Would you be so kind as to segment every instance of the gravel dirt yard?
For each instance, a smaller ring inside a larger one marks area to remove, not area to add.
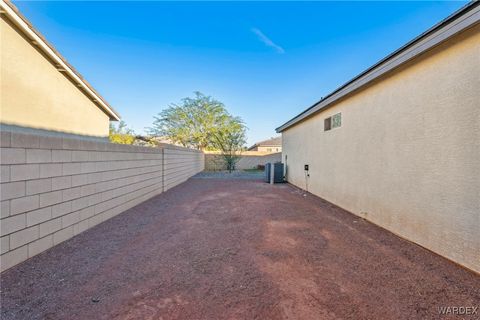
[[[1,319],[293,319],[479,319],[480,311],[474,316],[439,316],[439,307],[480,306],[480,276],[365,221],[315,196],[308,195],[288,184],[270,185],[259,180],[193,178],[188,181],[1,274]]]
[[[263,171],[257,170],[239,170],[231,172],[226,171],[202,172],[197,174],[194,178],[209,179],[247,179],[251,180],[260,179],[260,180],[264,178],[265,174]]]

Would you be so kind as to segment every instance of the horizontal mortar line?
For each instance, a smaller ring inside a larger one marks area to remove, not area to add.
[[[199,157],[195,157],[190,155],[186,156],[174,156],[176,157],[169,155],[165,155],[165,160],[184,160],[189,159],[187,160],[199,159]],[[202,157],[203,159],[203,156]]]
[[[165,183],[170,183],[172,181],[176,181],[181,180],[186,176],[187,176],[191,173],[193,173],[193,171],[184,171],[186,172],[179,173],[177,176],[169,178],[164,179]]]
[[[179,180],[167,183],[165,185],[166,190],[168,190],[183,183],[187,181],[190,177],[186,177],[186,178]]]
[[[195,165],[196,164],[193,163],[189,164],[184,164],[172,167],[167,168],[166,167],[164,171],[170,171],[183,168],[187,167],[191,167]]]
[[[24,164],[64,164],[62,163],[68,164],[79,163],[92,162],[96,163],[117,162],[138,161],[160,160],[162,160],[163,159],[156,158],[154,159],[118,159],[98,160],[80,160],[64,161],[66,160],[60,161],[53,161],[53,160],[49,162],[27,162]]]
[[[112,149],[108,150],[102,149],[91,149],[87,148],[83,149],[82,147],[57,147],[49,148],[33,146],[26,147],[24,146],[13,146],[9,146],[1,147],[4,148],[28,149],[37,150],[46,150],[65,151],[88,152],[116,153],[120,153],[153,154],[161,154],[160,150],[150,147],[146,147],[148,149],[142,149],[145,147],[136,146],[130,146],[130,148],[139,148],[135,150],[116,150]]]
[[[33,161],[29,162],[25,159],[25,161],[20,164],[40,164],[45,163],[43,164],[58,163],[67,163],[90,162],[97,162],[120,161],[130,161],[153,160],[162,160],[162,154],[160,153],[154,155],[159,155],[154,157],[142,158],[133,157],[130,159],[119,158],[113,157],[109,159],[95,159],[88,157],[88,159],[81,160],[77,159],[58,161],[60,160],[40,161]],[[53,157],[53,151],[68,152],[75,152],[70,150],[60,150],[42,149],[20,148],[7,148],[1,147],[1,149],[6,149],[23,150],[25,154],[25,158],[27,157],[27,150],[34,150],[49,151],[51,156]],[[18,163],[8,163],[4,165],[12,165]],[[154,154],[152,153],[143,153],[146,154]],[[83,151],[86,152],[88,151]]]
[[[202,171],[202,169],[200,168],[184,168],[184,169],[176,171],[174,175],[174,173],[171,173],[165,176],[166,177],[169,179],[171,179],[171,177],[180,176],[178,175],[183,175],[191,173],[195,174]]]
[[[88,195],[77,197],[79,198],[73,198],[73,199],[61,202],[62,203],[68,202],[70,201],[77,200],[83,198],[89,197],[96,194],[103,194],[103,193],[112,191],[117,190],[123,188],[134,186],[144,182],[156,179],[161,178],[161,175],[157,175],[159,176],[154,176],[149,178],[143,179],[140,181],[132,183],[126,186],[115,187],[107,189],[100,191],[98,191]],[[98,204],[104,202],[103,200],[99,202],[95,204]],[[108,200],[104,200],[106,201],[110,200],[109,198]]]
[[[175,161],[176,162],[171,161],[173,162],[167,162],[166,161],[165,166],[170,166],[178,164],[192,164],[199,163],[202,161],[194,160],[186,160],[188,161],[183,161],[179,162]]]
[[[175,162],[165,163],[165,167],[172,167],[176,165],[194,165],[198,163],[202,163],[199,161],[184,161],[180,162]]]
[[[204,153],[200,151],[191,151],[175,150],[165,149],[166,152],[163,153],[166,155],[203,155]]]
[[[182,160],[183,161],[190,161],[201,160],[193,157],[188,157],[174,158],[168,157],[166,156],[164,160],[166,161],[170,161],[174,162]]]
[[[193,161],[187,160],[189,161],[169,162],[165,162],[165,167],[172,167],[176,165],[188,165],[197,163],[199,161]]]
[[[89,219],[105,212],[113,209],[123,205],[133,200],[133,199],[137,199],[138,197],[136,197],[125,202],[111,207],[109,207],[105,210],[97,213],[89,217],[69,225],[64,226],[63,225],[61,230],[81,222]],[[138,189],[133,192],[129,192],[128,194],[132,194],[132,193],[141,191],[142,190],[156,186],[159,183],[153,183]],[[57,217],[52,219],[51,220],[61,218],[66,215],[68,215],[74,213],[78,213],[83,210],[92,207],[96,206],[95,205],[91,205],[93,206],[86,207],[82,209],[71,212],[62,216]],[[104,202],[126,196],[124,194],[117,197],[104,201]],[[46,220],[48,221],[42,222],[44,223],[50,221],[50,220]],[[140,197],[144,195],[143,193],[139,198]],[[156,189],[161,189],[157,187]],[[56,232],[59,230],[55,231]]]
[[[194,171],[196,168],[193,166],[184,166],[186,167],[178,168],[173,171],[173,170],[169,172],[164,174],[164,176],[170,176],[183,173],[190,170]]]
[[[23,230],[37,226],[39,226],[44,223],[61,218],[73,213],[78,213],[83,210],[87,209],[106,202],[111,200],[118,199],[125,196],[125,194],[129,194],[143,190],[146,188],[148,188],[156,186],[156,188],[156,189],[161,190],[161,186],[158,186],[157,185],[161,184],[161,181],[154,183],[142,187],[132,192],[127,192],[107,200],[102,201],[88,206],[77,210],[66,213],[60,216],[55,217],[30,226],[26,226],[26,227],[21,229],[14,232],[3,234],[2,237],[11,235],[15,233],[23,231]],[[121,204],[111,207],[107,208],[107,209],[80,221],[83,221],[90,218],[102,213],[113,208],[120,206]],[[68,225],[58,230],[53,232],[54,233],[66,228],[72,225]]]
[[[67,190],[80,187],[84,187],[94,185],[98,183],[110,182],[121,179],[130,178],[138,176],[150,174],[164,171],[161,169],[157,169],[159,170],[155,170],[138,174],[129,175],[127,176],[121,177],[105,180],[101,180],[96,182],[77,185],[61,189],[57,189],[38,193],[30,194],[14,198],[7,199],[1,201],[8,201],[22,198],[37,195],[41,195],[54,192]],[[8,183],[23,182],[41,180],[45,179],[49,179],[65,177],[70,177],[89,174],[88,172],[83,174],[71,175],[60,176],[58,177],[42,178],[26,180],[21,180],[4,183]],[[103,172],[113,172],[111,171],[100,171]],[[149,166],[152,168],[157,166]],[[124,170],[130,170],[128,169],[121,169]],[[146,166],[141,168],[147,168]],[[97,173],[96,171],[91,173]]]
[[[88,220],[92,218],[108,211],[108,210],[112,210],[128,203],[139,199],[147,195],[156,192],[155,191],[150,191],[145,193],[126,202],[108,209],[85,219],[79,221],[73,224],[63,227],[60,229],[46,235],[24,244],[18,247],[16,247],[2,254],[0,257],[5,255],[14,250],[21,248],[30,244],[34,242],[53,235],[58,232],[75,225]],[[142,201],[133,206],[118,213],[117,215],[122,213],[132,208],[137,205],[142,203]],[[93,228],[89,226],[86,230],[74,235],[74,236]],[[155,185],[151,185],[140,189],[138,191],[154,186]],[[51,219],[44,222],[43,223],[56,219],[61,218],[62,216],[55,218]],[[57,245],[54,245],[48,248],[54,248]],[[22,229],[15,232],[23,231],[25,229]],[[31,227],[36,226],[41,224],[37,224],[32,226]],[[9,234],[4,236],[8,236],[14,233]],[[156,195],[163,193],[161,192]],[[103,220],[103,222],[107,220]],[[70,212],[73,213],[75,212]]]
[[[168,163],[172,164],[176,163],[193,162],[198,162],[202,160],[200,159],[193,159],[190,158],[186,159],[179,159],[181,160],[175,159],[165,159],[165,162]]]
[[[142,153],[120,152],[110,152],[88,151],[78,151],[81,152],[86,152],[89,156],[86,158],[89,160],[79,160],[73,159],[76,151],[62,150],[51,150],[54,151],[67,152],[71,152],[72,159],[71,162],[86,161],[98,161],[102,162],[106,161],[125,160],[132,160],[153,159],[162,158],[162,153]]]
[[[173,156],[166,155],[164,160],[167,161],[177,161],[188,160],[192,160],[197,159],[197,157],[187,156],[181,156],[183,157],[177,156],[173,157]]]
[[[164,161],[167,162],[173,163],[180,162],[197,161],[199,160],[197,159],[187,158],[175,159],[171,159],[165,158]]]
[[[139,166],[134,167],[115,169],[108,170],[92,171],[78,173],[68,174],[63,175],[63,174],[59,175],[43,177],[41,177],[30,179],[11,180],[8,182],[30,181],[35,180],[53,178],[63,177],[68,176],[72,176],[86,174],[90,174],[108,172],[112,172],[124,170],[134,169],[145,168],[150,167],[161,166],[161,164],[155,164],[151,165]],[[38,164],[31,164],[34,165],[40,165]],[[9,166],[13,166],[15,165],[11,165]]]
[[[51,205],[40,207],[30,210],[8,216],[0,219],[0,221],[5,219],[23,214],[26,214],[37,210],[55,206],[61,204],[66,203],[83,198],[89,197],[96,194],[101,193],[99,194],[106,192],[118,189],[125,187],[126,186],[121,186],[123,187],[116,187],[96,192],[95,192],[91,194],[85,195],[68,200],[55,203]],[[142,181],[131,184],[129,186],[135,185],[141,183],[155,179],[161,178],[161,175],[147,179],[143,179]],[[108,201],[109,199],[107,200],[103,200],[99,202],[94,204],[95,205]],[[90,205],[88,206],[83,208],[83,209],[92,206]],[[120,197],[118,196],[110,199],[116,198]],[[69,189],[65,189],[63,190],[67,190]],[[59,191],[61,190],[56,190]]]
[[[173,175],[173,176],[177,174],[182,174],[189,171],[190,170],[195,170],[190,168],[185,167],[180,170],[178,170],[174,172],[169,173],[164,175],[165,177],[169,177]]]
[[[143,165],[139,166],[135,166],[127,168],[111,169],[112,170],[91,171],[94,172],[98,172],[111,171],[127,169],[132,168],[138,168],[152,166],[157,165],[161,165],[161,161],[162,160],[155,159],[157,160],[148,159],[150,160],[136,160],[114,161],[97,161],[65,162],[51,163],[47,162],[35,163],[21,163],[9,164],[7,165],[11,167],[26,166],[30,166],[53,165],[60,165],[69,164],[67,165],[76,164],[81,165],[87,163],[105,163],[109,162],[116,163],[120,163],[129,161],[129,162],[152,161],[156,161],[160,162],[160,163]],[[81,174],[82,172],[79,172],[75,174]],[[88,172],[84,172],[82,173],[90,173]],[[70,174],[65,174],[68,175],[72,175]]]
[[[174,182],[180,181],[184,181],[191,177],[190,174],[191,173],[193,175],[195,171],[191,171],[193,172],[186,172],[182,173],[183,174],[179,176],[171,179],[165,179],[164,181],[165,185],[167,185],[173,181]],[[184,180],[184,177],[188,177],[188,178]]]
[[[5,184],[9,183],[22,182],[26,182],[42,180],[58,178],[67,177],[71,177],[101,173],[114,172],[118,172],[122,173],[128,170],[136,170],[146,168],[153,168],[161,166],[159,165],[151,165],[153,166],[149,166],[132,168],[113,170],[98,171],[92,172],[88,172],[76,174],[71,174],[58,176],[39,178],[31,179],[19,180],[7,182],[3,182],[2,185]],[[109,181],[107,180],[101,180],[104,181]],[[115,179],[111,179],[109,180],[113,180]],[[129,176],[124,176],[127,177]]]
[[[203,153],[202,151],[195,149],[187,149],[189,148],[184,149],[166,148],[165,149],[166,153],[175,154],[173,153],[180,154],[199,154]]]
[[[172,167],[166,168],[165,167],[164,171],[174,171],[178,169],[189,168],[193,168],[201,164],[192,163],[188,163],[190,164],[184,164]]]
[[[163,172],[160,168],[159,170],[152,171],[133,175],[106,180],[99,181],[97,182],[74,186],[68,188],[49,191],[35,194],[27,195],[29,196],[40,195],[54,192],[67,190],[75,188],[84,187],[95,185],[100,183],[116,181],[121,179],[125,179],[134,177],[147,176],[147,177],[153,174]],[[86,194],[79,197],[73,198],[69,200],[58,202],[52,205],[51,206],[71,201],[85,197],[90,196],[98,192],[94,192],[92,193]],[[184,166],[183,170],[178,170],[174,172],[170,172],[164,176],[169,176],[180,173],[182,174],[186,171]],[[122,187],[114,187],[99,191],[100,192],[105,192],[117,189]],[[42,206],[35,209],[23,212],[23,213],[33,211],[50,206]],[[9,199],[3,201],[8,201],[25,197],[26,196],[21,197]],[[9,216],[14,216],[22,213],[14,214]],[[50,178],[44,178],[47,179],[52,179]]]
[[[194,165],[201,162],[197,161],[184,161],[182,162],[170,163],[166,163],[165,166],[165,168],[169,168],[167,167],[174,168],[175,166]]]

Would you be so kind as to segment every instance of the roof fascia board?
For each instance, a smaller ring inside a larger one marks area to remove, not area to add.
[[[64,61],[35,31],[31,29],[29,25],[25,22],[23,18],[18,15],[16,11],[11,8],[4,0],[0,0],[0,6],[3,12],[21,31],[25,33],[28,38],[35,42],[35,46],[38,48],[57,64],[57,69],[66,74],[74,81],[79,88],[82,88],[93,101],[94,103],[98,103],[103,110],[109,115],[112,120],[120,120],[120,116],[93,90],[85,82],[82,78],[78,76],[76,72],[66,63]]]
[[[454,20],[430,34],[425,35],[424,37],[419,39],[403,50],[401,49],[358,76],[339,88],[322,100],[279,127],[275,131],[279,133],[303,120],[308,117],[324,109],[345,96],[369,83],[432,48],[436,46],[460,32],[476,24],[480,21],[480,6],[477,6],[465,14]]]

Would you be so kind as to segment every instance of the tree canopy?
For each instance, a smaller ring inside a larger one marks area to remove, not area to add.
[[[240,159],[240,155],[246,142],[245,135],[245,131],[240,129],[239,124],[233,123],[228,129],[214,134],[213,139],[213,144],[217,150],[221,150],[221,155],[228,171],[231,172],[235,170],[236,164]]]
[[[223,103],[209,96],[207,96],[199,92],[195,92],[193,97],[183,98],[180,104],[171,104],[164,110],[154,117],[153,127],[149,130],[152,135],[161,136],[186,147],[191,147],[203,150],[219,150],[218,138],[227,134],[241,136],[244,142],[245,132],[246,128],[241,118],[232,116],[226,109]]]
[[[126,123],[124,121],[120,121],[120,123],[116,127],[111,121],[110,123],[109,138],[112,143],[125,144],[133,144],[135,141],[135,135],[132,129],[128,128]]]

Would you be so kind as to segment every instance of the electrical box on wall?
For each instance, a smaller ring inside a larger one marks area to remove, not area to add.
[[[307,171],[309,171],[309,165],[307,164],[304,165],[304,170]]]

